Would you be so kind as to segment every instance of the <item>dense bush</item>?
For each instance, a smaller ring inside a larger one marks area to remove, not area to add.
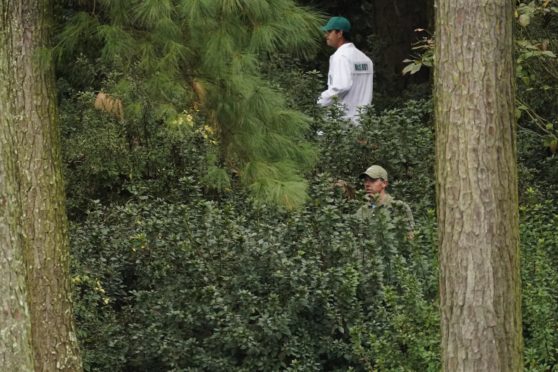
[[[61,100],[61,127],[68,210],[72,218],[81,218],[84,211],[96,200],[104,204],[125,201],[133,195],[142,194],[164,197],[168,200],[181,200],[189,197],[193,190],[190,186],[192,179],[204,180],[212,163],[212,154],[217,152],[215,144],[203,121],[198,119],[194,114],[181,114],[176,120],[165,123],[151,116],[147,107],[141,121],[120,121],[110,115],[94,108],[95,97],[93,92],[77,92],[69,90],[70,97]]]
[[[434,132],[431,107],[431,102],[427,100],[417,101],[411,100],[399,107],[376,113],[373,106],[362,112],[361,125],[357,127],[335,119],[335,112],[318,122],[316,130],[323,131],[323,135],[318,137],[320,152],[318,170],[332,172],[335,176],[357,183],[356,177],[372,164],[379,164],[387,169],[390,179],[390,188],[395,195],[426,210],[434,207]]]
[[[318,72],[304,72],[294,61],[273,83],[290,95],[289,104],[315,117],[307,136],[319,151],[317,165],[306,174],[310,182],[309,198],[302,209],[289,212],[252,202],[232,168],[226,178],[233,182],[219,185],[215,138],[194,111],[165,122],[150,113],[149,101],[139,99],[140,120],[120,121],[93,108],[93,88],[84,86],[80,93],[61,80],[61,124],[71,227],[72,265],[78,327],[86,371],[247,370],[439,370],[437,291],[436,232],[434,209],[434,149],[430,100],[406,101],[392,109],[366,108],[360,128],[341,121],[337,109],[320,110],[313,104],[323,78]],[[548,370],[557,365],[558,255],[557,209],[555,203],[556,156],[540,145],[540,135],[521,127],[519,133],[523,301],[526,369],[534,371]],[[417,221],[416,237],[410,243],[390,220],[364,226],[350,215],[359,207],[358,174],[372,163],[380,163],[389,171],[391,193],[410,203]],[[86,73],[91,65],[75,65]],[[342,179],[347,188],[334,187]]]
[[[316,120],[310,138],[321,151],[316,168],[310,172],[311,186],[305,207],[292,213],[252,202],[244,190],[234,183],[227,188],[212,188],[203,175],[211,165],[212,142],[201,123],[166,125],[153,122],[140,140],[128,140],[137,128],[128,128],[91,108],[92,96],[84,93],[65,107],[62,118],[70,208],[74,211],[71,232],[76,313],[86,370],[144,371],[153,370],[438,370],[439,364],[434,198],[432,165],[434,158],[429,101],[410,101],[398,108],[377,113],[372,107],[365,113],[362,128],[354,128],[335,118],[335,111],[315,111]],[[537,166],[527,149],[537,152],[536,141],[520,131],[521,233],[525,361],[528,371],[551,370],[557,361],[558,244],[556,196],[546,175],[554,157]],[[359,196],[333,186],[340,178],[359,189],[356,176],[370,163],[382,163],[390,173],[392,194],[411,203],[417,222],[417,236],[410,243],[390,221],[378,221],[376,225],[363,226],[350,215],[357,209]],[[300,84],[314,84],[316,76],[309,75]]]
[[[338,196],[330,177],[320,176],[313,185],[311,199],[304,210],[287,213],[263,206],[230,201],[222,204],[200,200],[191,203],[171,204],[159,199],[135,200],[120,207],[106,208],[99,205],[90,212],[85,223],[72,225],[72,242],[74,262],[74,280],[78,300],[77,317],[87,370],[209,370],[216,371],[245,370],[368,370],[373,369],[438,370],[438,322],[435,302],[436,290],[435,250],[429,225],[419,231],[414,242],[405,241],[404,231],[390,221],[379,220],[374,226],[364,226],[347,213],[356,209],[357,203]]]
[[[211,134],[196,116],[183,115],[180,120],[163,123],[150,114],[147,105],[141,120],[121,121],[93,108],[94,93],[74,91],[62,81],[61,119],[68,198],[72,221],[71,238],[77,321],[87,370],[300,370],[393,368],[397,367],[437,369],[437,344],[436,281],[432,228],[434,215],[429,215],[412,244],[388,221],[378,221],[379,226],[362,226],[350,216],[359,204],[332,186],[336,179],[347,178],[351,184],[369,161],[386,161],[395,151],[402,151],[394,162],[384,164],[399,185],[408,185],[410,168],[423,169],[417,158],[431,156],[431,148],[421,144],[431,139],[428,102],[411,102],[402,109],[389,111],[376,116],[371,110],[361,131],[345,129],[333,115],[318,121],[309,137],[321,150],[319,166],[310,173],[313,185],[305,208],[291,213],[251,202],[239,184],[217,187],[205,178],[216,150]],[[398,137],[390,139],[389,151],[376,146],[390,134],[379,137],[387,129]],[[318,75],[303,74],[299,88],[317,83]],[[290,101],[304,109],[313,106],[313,97],[303,101]],[[316,137],[313,130],[325,130],[326,136]],[[413,199],[418,200],[432,194],[432,189]],[[422,139],[410,133],[421,132]]]
[[[558,208],[554,202],[547,200],[541,200],[535,189],[531,188],[527,193],[525,202],[521,209],[522,268],[523,316],[525,343],[525,362],[527,370],[536,371],[544,371],[553,370],[558,363],[558,250],[558,231],[556,227],[558,223]]]

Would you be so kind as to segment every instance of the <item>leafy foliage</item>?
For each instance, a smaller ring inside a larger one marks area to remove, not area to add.
[[[385,167],[390,177],[390,189],[400,198],[420,205],[420,209],[434,208],[434,183],[433,168],[434,158],[432,113],[431,102],[426,100],[417,101],[409,100],[400,107],[385,110],[375,114],[373,107],[363,111],[361,118],[361,126],[356,127],[335,118],[338,113],[334,112],[317,124],[316,130],[322,131],[324,135],[319,137],[320,151],[320,161],[317,168],[329,172],[342,179],[352,182],[359,182],[356,178],[365,169],[372,164],[379,164]]]
[[[516,114],[519,126],[518,151],[520,159],[520,180],[529,180],[537,177],[539,182],[544,183],[551,191],[548,195],[553,195],[558,179],[557,153],[558,149],[558,136],[556,119],[558,108],[554,99],[558,84],[558,62],[556,58],[558,27],[558,9],[556,1],[543,0],[525,2],[518,1],[515,16],[517,22],[515,42],[517,94],[516,101]],[[422,36],[414,46],[415,54],[405,61],[407,65],[402,72],[409,74],[415,73],[424,67],[432,67],[433,57],[434,37]],[[421,28],[420,33],[426,33]]]
[[[416,29],[415,32],[422,34],[417,41],[413,43],[412,49],[414,52],[410,59],[403,60],[403,62],[408,64],[402,70],[402,74],[415,74],[420,71],[424,67],[429,68],[433,67],[434,59],[433,53],[434,45],[434,41],[431,35],[424,29]]]
[[[329,151],[333,145],[355,151],[357,135],[341,136],[341,123],[330,117],[320,124],[327,134],[319,140],[323,161],[315,170],[309,200],[299,212],[282,211],[262,203],[250,203],[239,184],[226,185],[217,193],[208,189],[206,175],[216,146],[211,133],[198,117],[184,115],[162,127],[154,122],[143,131],[134,132],[110,115],[93,111],[91,94],[81,94],[63,104],[63,129],[70,199],[78,218],[72,225],[73,279],[77,301],[76,314],[88,370],[175,370],[191,368],[226,370],[303,370],[388,368],[398,366],[405,357],[407,369],[425,366],[437,369],[436,273],[434,255],[433,213],[428,214],[413,243],[405,239],[406,232],[387,220],[363,227],[352,216],[359,203],[344,196],[327,173],[332,172],[338,177],[350,174],[343,160]],[[390,110],[377,117],[370,111],[367,126],[381,132],[380,127],[393,126],[395,131],[429,130],[429,103],[414,101],[401,110]],[[409,150],[403,141],[407,135],[392,140],[406,154]],[[412,304],[418,301],[427,309],[418,318]],[[396,180],[404,166],[395,161],[391,169]],[[358,175],[367,159],[352,168]],[[422,335],[419,343],[411,333]],[[386,313],[384,304],[394,307]],[[426,331],[419,327],[430,323]]]
[[[376,226],[363,226],[346,212],[355,209],[355,203],[339,197],[331,186],[332,178],[321,176],[311,189],[311,201],[306,208],[297,212],[285,213],[264,206],[252,207],[236,203],[217,204],[201,200],[186,204],[171,204],[155,199],[139,200],[111,210],[99,206],[91,211],[85,224],[73,225],[73,241],[78,299],[83,297],[78,312],[86,354],[88,369],[179,370],[187,369],[232,370],[333,370],[391,368],[404,364],[409,371],[419,368],[437,369],[437,328],[435,275],[431,235],[419,232],[422,248],[397,236],[398,227],[382,221]],[[97,323],[110,318],[111,327]]]
[[[125,181],[129,192],[126,203],[104,206],[98,202],[88,202],[88,212],[72,224],[73,278],[77,303],[76,311],[87,370],[171,370],[194,369],[235,370],[439,370],[438,339],[436,232],[430,163],[421,161],[432,156],[429,102],[410,102],[404,107],[377,114],[369,110],[363,123],[370,135],[364,143],[363,133],[327,115],[316,125],[326,133],[317,139],[322,159],[313,173],[309,200],[300,211],[282,211],[267,205],[250,203],[238,185],[231,185],[235,192],[209,193],[201,176],[212,143],[201,126],[176,123],[182,147],[190,152],[159,170],[154,180]],[[524,308],[525,362],[530,370],[545,370],[555,364],[556,288],[556,207],[550,202],[541,202],[547,194],[533,187],[523,192],[521,214],[523,295]],[[395,194],[413,202],[418,232],[410,243],[391,221],[378,221],[364,227],[351,216],[359,204],[334,185],[339,178],[353,179],[367,164],[385,159]],[[81,171],[87,176],[88,169],[85,162]],[[94,151],[93,147],[82,147],[82,151]]]
[[[517,29],[517,53],[518,57],[517,70],[518,98],[517,113],[520,133],[518,150],[520,158],[522,177],[527,189],[529,180],[534,180],[541,185],[540,190],[546,190],[548,198],[554,196],[558,179],[558,135],[556,119],[558,107],[553,99],[558,88],[558,62],[556,58],[558,27],[558,15],[555,1],[519,2],[516,14],[519,25]]]
[[[234,370],[334,370],[439,370],[436,242],[431,101],[406,99],[405,91],[390,101],[399,103],[389,107],[375,95],[375,106],[365,108],[360,129],[340,120],[336,107],[321,111],[314,102],[326,78],[309,61],[278,52],[291,48],[313,52],[308,36],[295,34],[294,27],[314,30],[315,16],[296,12],[289,1],[134,1],[133,14],[125,1],[82,3],[69,13],[60,46],[65,51],[58,80],[66,181],[72,220],[73,278],[77,317],[86,370]],[[548,370],[556,364],[557,282],[555,189],[556,159],[550,148],[541,147],[542,127],[528,120],[531,114],[552,119],[553,104],[543,87],[540,71],[555,62],[536,40],[526,44],[522,65],[530,81],[520,94],[529,110],[523,108],[519,136],[525,364],[529,370]],[[372,163],[382,164],[390,174],[390,193],[410,203],[418,225],[414,240],[408,241],[395,221],[376,220],[365,227],[351,216],[359,208],[358,174]],[[123,102],[124,118],[94,109],[95,92],[104,91]],[[542,14],[534,12],[527,29],[533,30]],[[303,206],[297,210],[276,209],[275,203]],[[254,204],[247,194],[259,196]]]
[[[527,193],[528,201],[521,209],[522,266],[524,331],[525,337],[525,364],[527,369],[533,371],[543,371],[550,370],[556,366],[558,359],[558,339],[556,331],[558,324],[558,296],[556,292],[558,285],[558,258],[556,250],[558,243],[558,234],[556,228],[558,221],[558,210],[553,202],[545,201],[541,202],[535,189],[531,188]]]
[[[261,76],[260,59],[267,54],[285,51],[303,56],[311,55],[317,40],[319,18],[307,9],[297,7],[292,0],[240,2],[236,1],[184,0],[178,2],[141,0],[129,4],[121,1],[108,0],[78,7],[67,19],[59,38],[59,49],[63,65],[72,65],[76,60],[85,59],[90,64],[104,67],[88,79],[92,84],[92,90],[105,90],[123,101],[126,126],[131,130],[176,121],[184,112],[197,115],[212,131],[220,149],[212,164],[227,171],[207,173],[208,180],[218,174],[217,185],[229,183],[236,176],[262,200],[269,201],[291,208],[304,202],[306,182],[301,174],[314,162],[314,151],[303,138],[309,119],[301,113],[288,108],[284,98]]]
[[[69,214],[75,218],[80,218],[95,200],[103,203],[122,202],[135,195],[146,194],[164,196],[169,200],[181,200],[193,192],[188,187],[191,179],[205,179],[204,186],[217,188],[218,174],[209,179],[204,176],[211,173],[211,160],[217,150],[210,129],[190,114],[183,114],[165,125],[160,124],[149,115],[145,117],[141,128],[125,122],[123,123],[108,115],[93,109],[93,94],[70,91],[74,97],[63,100],[61,107],[61,126],[65,175]],[[228,180],[227,176],[220,178]]]
[[[199,124],[175,123],[164,142],[175,136],[186,153],[160,168],[155,179],[126,180],[127,204],[107,206],[89,201],[88,212],[72,225],[73,279],[77,301],[76,315],[88,370],[172,370],[191,369],[240,370],[419,370],[439,370],[438,339],[436,232],[431,181],[433,177],[429,162],[418,161],[432,156],[429,102],[409,102],[405,107],[376,114],[370,109],[363,122],[366,133],[326,115],[316,125],[326,133],[316,139],[322,158],[314,172],[309,202],[297,212],[281,211],[267,205],[250,203],[240,188],[232,184],[233,192],[209,193],[201,176],[211,153],[211,139]],[[522,193],[521,226],[525,347],[525,362],[530,370],[545,370],[555,364],[556,288],[556,207],[550,202],[542,202],[547,192],[531,187]],[[412,202],[418,228],[415,240],[408,242],[388,220],[362,226],[350,216],[359,204],[333,185],[342,176],[350,180],[372,161],[386,161],[395,195]],[[104,147],[81,147],[87,158],[103,155]],[[96,163],[84,162],[81,171],[85,179]],[[171,159],[161,142],[158,154],[164,159]],[[127,157],[109,156],[116,164]],[[98,161],[109,169],[112,162]],[[143,162],[145,152],[134,161]],[[96,132],[85,131],[84,138]],[[536,178],[527,179],[533,187]]]

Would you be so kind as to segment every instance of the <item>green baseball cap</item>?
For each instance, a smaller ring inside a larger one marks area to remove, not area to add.
[[[359,178],[362,179],[366,177],[367,176],[373,179],[381,179],[385,181],[388,181],[388,175],[386,170],[382,167],[378,165],[371,165],[364,173],[360,174]]]
[[[331,17],[325,26],[322,26],[320,29],[325,32],[333,30],[341,30],[347,32],[351,31],[351,25],[348,19],[344,17],[336,16],[338,17]]]

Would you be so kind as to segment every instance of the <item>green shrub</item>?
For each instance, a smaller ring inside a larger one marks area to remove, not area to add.
[[[83,92],[61,100],[62,128],[71,229],[72,265],[76,304],[75,311],[86,371],[216,370],[233,371],[274,370],[298,371],[345,370],[439,370],[438,283],[434,190],[434,148],[430,101],[410,101],[397,108],[377,111],[372,106],[363,114],[362,127],[356,129],[338,119],[338,109],[317,110],[312,93],[322,78],[318,73],[303,73],[291,67],[292,89],[306,93],[302,99],[291,94],[290,104],[316,116],[308,136],[321,151],[316,168],[309,172],[309,199],[301,210],[289,212],[252,202],[233,171],[224,175],[215,166],[217,156],[211,136],[204,129],[203,118],[193,118],[191,124],[158,121],[146,107],[140,119],[123,123],[93,109],[93,93]],[[547,371],[557,365],[558,255],[556,192],[556,158],[542,149],[537,135],[521,130],[518,139],[520,167],[522,282],[526,370]],[[418,223],[415,240],[406,242],[403,231],[389,221],[377,221],[365,227],[350,216],[360,205],[332,186],[339,178],[360,189],[358,174],[372,163],[382,164],[390,173],[390,193],[410,203]]]
[[[205,131],[203,121],[193,115],[182,114],[175,120],[165,123],[154,118],[146,111],[141,120],[132,120],[120,121],[94,108],[95,95],[91,92],[81,92],[62,100],[61,113],[61,129],[68,210],[71,218],[82,218],[82,212],[88,208],[93,200],[98,200],[104,204],[124,202],[134,195],[142,194],[163,197],[169,200],[180,200],[192,192],[190,179],[202,179],[211,163],[210,154],[216,149]]]
[[[434,131],[432,119],[431,104],[430,100],[416,101],[411,100],[399,108],[395,108],[376,113],[372,107],[362,113],[361,127],[356,127],[336,118],[336,112],[331,113],[332,117],[321,122],[316,130],[324,131],[324,135],[318,138],[320,150],[318,170],[331,172],[335,176],[360,185],[356,177],[372,164],[380,164],[387,170],[390,178],[390,188],[395,196],[413,204],[423,210],[434,207]]]
[[[523,322],[525,341],[525,367],[531,371],[545,371],[552,370],[558,363],[558,235],[558,209],[555,204],[550,201],[537,202],[535,192],[532,188],[528,193],[531,198],[521,209],[522,274]]]
[[[179,204],[149,198],[130,202],[121,207],[106,208],[98,205],[82,223],[71,226],[77,303],[77,317],[87,370],[239,370],[366,370],[400,365],[409,370],[438,367],[438,322],[435,308],[436,284],[431,250],[402,239],[404,231],[389,221],[379,221],[377,226],[363,226],[346,212],[356,210],[357,203],[337,196],[330,177],[320,176],[311,189],[312,198],[306,209],[288,213],[262,206],[229,202],[222,204],[200,200]],[[418,231],[417,240],[433,248],[428,232]]]

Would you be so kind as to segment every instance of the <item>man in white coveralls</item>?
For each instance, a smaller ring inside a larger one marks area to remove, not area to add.
[[[350,41],[351,24],[345,17],[332,17],[321,29],[325,34],[327,45],[336,49],[335,53],[331,55],[329,63],[328,80],[328,88],[320,96],[317,103],[321,106],[329,106],[338,100],[344,107],[344,118],[350,119],[354,124],[358,124],[359,107],[370,104],[372,100],[373,86],[373,62]]]

